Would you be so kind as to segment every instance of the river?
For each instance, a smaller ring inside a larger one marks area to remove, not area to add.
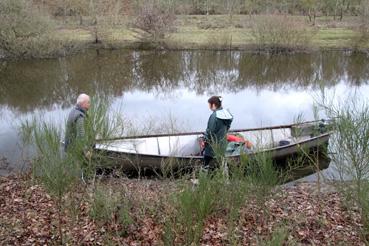
[[[207,104],[207,98],[212,95],[222,95],[224,99],[224,107],[229,108],[234,116],[233,128],[246,128],[291,123],[301,114],[306,121],[313,119],[313,104],[318,99],[323,88],[328,95],[337,99],[355,91],[365,96],[369,94],[369,59],[368,55],[342,52],[327,52],[307,54],[281,55],[259,55],[238,51],[102,51],[91,50],[78,55],[64,58],[40,60],[12,61],[0,61],[0,159],[13,169],[18,170],[25,166],[24,161],[27,157],[21,146],[21,142],[17,132],[19,122],[39,114],[47,120],[64,124],[66,117],[78,94],[82,92],[90,94],[103,93],[112,99],[112,109],[119,108],[125,118],[137,124],[146,124],[149,120],[157,123],[173,121],[184,130],[204,130],[210,113]]]

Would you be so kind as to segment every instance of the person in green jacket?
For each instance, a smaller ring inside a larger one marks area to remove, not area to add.
[[[213,96],[208,99],[209,107],[213,112],[209,118],[205,135],[204,165],[204,169],[209,170],[215,169],[216,165],[213,160],[215,158],[220,155],[224,154],[227,144],[226,136],[229,129],[230,129],[233,118],[232,114],[227,110],[222,108],[222,97],[218,96]]]

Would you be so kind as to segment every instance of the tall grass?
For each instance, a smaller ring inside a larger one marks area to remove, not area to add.
[[[351,94],[337,102],[322,96],[322,100],[319,104],[322,111],[333,120],[331,124],[334,132],[331,137],[330,142],[331,153],[331,158],[334,164],[334,171],[333,180],[339,180],[335,184],[338,189],[345,197],[349,208],[358,207],[360,211],[362,222],[364,226],[363,235],[363,239],[368,241],[369,237],[368,230],[369,232],[369,104],[365,97],[359,93]]]
[[[291,243],[286,243],[287,239],[288,241],[288,236],[289,234],[287,229],[283,227],[277,227],[273,232],[270,238],[266,240],[261,240],[263,241],[259,242],[259,245],[264,246],[273,246],[290,245],[294,245]]]
[[[239,221],[241,209],[249,199],[255,199],[254,195],[264,204],[267,199],[273,195],[272,190],[279,181],[279,174],[274,167],[269,155],[264,154],[262,155],[256,155],[252,158],[243,158],[240,164],[229,161],[225,164],[224,159],[218,158],[218,168],[209,173],[202,171],[198,171],[198,183],[194,185],[184,181],[179,193],[173,195],[171,208],[173,208],[172,214],[168,217],[165,223],[164,241],[166,245],[172,245],[175,243],[185,245],[198,245],[202,237],[204,228],[208,219],[213,215],[225,214],[225,218],[227,223],[227,229],[228,241],[235,246],[239,244],[237,232],[236,231]],[[217,156],[224,156],[218,153]],[[224,170],[228,166],[227,172]]]
[[[247,173],[251,191],[258,206],[262,212],[258,214],[257,218],[260,223],[264,223],[266,216],[267,218],[268,211],[266,201],[270,198],[276,193],[277,186],[283,179],[281,174],[275,167],[273,161],[271,157],[271,153],[266,152],[262,152],[250,158],[244,155],[241,162],[247,163]]]
[[[37,156],[32,163],[32,169],[33,177],[37,179],[51,195],[55,197],[58,209],[58,229],[60,244],[64,243],[63,239],[62,220],[63,215],[64,195],[72,189],[73,185],[77,182],[80,175],[80,162],[74,155],[64,155],[60,146],[61,132],[56,126],[50,125],[44,122],[40,123],[34,121],[32,122],[26,122],[22,124],[21,129],[25,142],[34,144],[37,150]]]
[[[76,143],[70,151],[64,152],[61,142],[64,137],[62,127],[45,121],[41,118],[35,118],[22,122],[20,126],[20,135],[22,136],[24,144],[33,146],[36,150],[36,155],[32,162],[32,172],[34,179],[41,183],[48,192],[55,197],[58,206],[59,228],[59,235],[60,243],[64,243],[63,239],[62,220],[64,202],[64,198],[67,193],[74,191],[73,187],[80,182],[83,173],[95,175],[96,171],[96,167],[102,163],[106,163],[104,156],[100,156],[95,153],[92,158],[85,155],[86,151],[94,154],[93,148],[94,140],[99,136],[104,138],[108,137],[112,134],[117,133],[117,129],[122,129],[120,115],[108,115],[109,102],[103,97],[95,96],[92,100],[92,107],[86,120],[86,139],[77,139]]]
[[[164,240],[166,245],[173,245],[174,241],[170,241],[176,237],[172,235],[180,236],[186,246],[192,243],[198,244],[201,238],[207,217],[214,211],[216,205],[217,197],[221,183],[221,181],[211,177],[206,174],[201,172],[199,175],[199,185],[193,189],[192,185],[186,184],[184,185],[181,192],[174,195],[174,206],[176,210],[176,214],[170,218],[167,222],[165,236]]]
[[[116,219],[115,223],[119,223],[123,226],[126,226],[132,223],[132,219],[130,216],[128,203],[122,200],[123,199],[122,195],[117,192],[115,192],[108,186],[103,185],[101,184],[97,184],[92,194],[90,204],[91,204],[90,215],[94,220],[104,223],[111,222],[112,218]]]

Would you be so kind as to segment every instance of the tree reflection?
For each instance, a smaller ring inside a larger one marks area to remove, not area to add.
[[[169,94],[177,89],[184,88],[199,94],[233,92],[250,88],[258,90],[268,89],[279,90],[288,88],[303,89],[320,86],[323,80],[326,87],[331,87],[342,81],[356,87],[369,82],[369,65],[367,54],[351,54],[340,52],[328,52],[309,54],[283,55],[257,55],[245,52],[233,51],[99,51],[92,50],[83,54],[71,57],[48,60],[39,60],[12,62],[4,62],[0,64],[0,104],[24,112],[33,110],[37,108],[49,108],[56,104],[67,107],[74,103],[77,94],[83,92],[91,94],[103,93],[112,97],[121,96],[125,91],[140,90],[161,95]]]

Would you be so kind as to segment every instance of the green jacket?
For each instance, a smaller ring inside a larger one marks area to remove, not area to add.
[[[233,118],[232,114],[228,110],[220,108],[213,112],[209,118],[207,127],[205,135],[206,144],[204,154],[206,156],[215,157],[214,150],[224,152],[227,144],[226,137],[228,130],[230,129]]]
[[[66,152],[68,148],[68,147],[74,144],[77,139],[81,140],[85,138],[85,125],[86,111],[80,107],[76,106],[77,107],[73,108],[68,117],[65,134],[64,144],[64,148]]]

